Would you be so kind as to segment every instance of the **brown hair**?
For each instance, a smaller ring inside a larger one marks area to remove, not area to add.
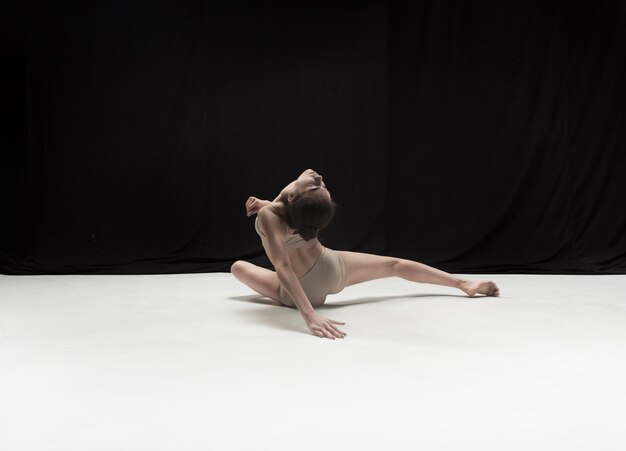
[[[329,224],[334,216],[336,208],[335,202],[331,199],[317,195],[315,192],[308,192],[287,203],[286,209],[285,220],[288,226],[297,231],[302,237],[306,241],[316,238],[321,230]]]

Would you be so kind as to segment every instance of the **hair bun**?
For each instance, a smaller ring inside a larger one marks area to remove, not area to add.
[[[336,205],[332,200],[325,197],[314,196],[309,193],[304,193],[286,205],[286,210],[284,215],[284,219],[286,223],[292,230],[296,231],[304,240],[308,241],[317,238],[320,231],[329,224],[334,215]]]
[[[319,232],[319,229],[315,227],[311,226],[300,225],[297,229],[298,233],[307,241],[317,237]]]

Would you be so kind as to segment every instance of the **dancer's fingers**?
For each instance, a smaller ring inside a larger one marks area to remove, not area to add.
[[[331,331],[335,336],[339,338],[343,338],[346,334],[342,331],[337,328],[331,324],[328,324],[327,328],[331,330]]]

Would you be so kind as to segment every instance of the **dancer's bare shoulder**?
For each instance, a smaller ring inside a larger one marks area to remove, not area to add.
[[[260,209],[258,213],[259,227],[263,233],[267,234],[278,231],[284,233],[283,219],[280,214],[281,205],[276,202],[274,202]]]

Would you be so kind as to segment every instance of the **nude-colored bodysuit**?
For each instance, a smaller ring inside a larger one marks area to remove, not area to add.
[[[343,261],[338,253],[328,248],[323,247],[322,253],[316,262],[307,273],[298,279],[304,291],[313,307],[320,306],[325,302],[327,295],[339,293],[344,287],[345,281],[345,270]],[[285,243],[288,250],[298,248],[307,243],[298,233],[294,235],[286,235],[285,239]],[[280,301],[287,306],[292,307],[296,306],[287,292],[281,287],[279,291]],[[258,226],[258,216],[255,222],[255,229],[261,238],[262,244],[267,253],[268,246],[267,239]]]

